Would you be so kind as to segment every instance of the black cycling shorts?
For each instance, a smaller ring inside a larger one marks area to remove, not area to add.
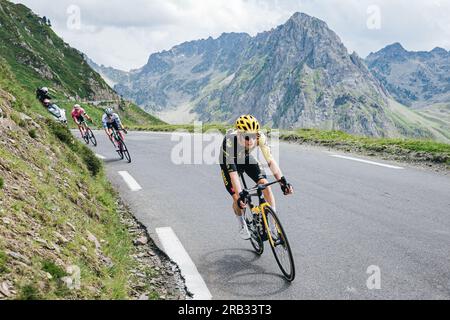
[[[80,117],[76,117],[76,119],[78,122],[78,124],[80,124],[84,122],[85,120],[84,116],[82,115],[78,116]]]
[[[250,161],[246,161],[245,164],[235,164],[237,163],[229,164],[220,164],[222,176],[225,186],[227,190],[230,194],[232,196],[236,193],[232,185],[230,174],[232,172],[245,173],[256,183],[263,179],[267,179],[266,173],[264,169],[256,160],[254,157],[249,157]]]
[[[113,121],[112,123],[107,123],[107,128],[110,129],[114,128],[117,132],[118,131],[120,130],[119,125],[117,121]]]

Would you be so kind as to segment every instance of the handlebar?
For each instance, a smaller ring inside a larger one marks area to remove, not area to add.
[[[118,132],[122,131],[126,133],[127,133],[129,132],[125,129],[119,129],[117,130],[113,127],[111,128],[113,132]]]
[[[253,188],[249,189],[245,189],[239,194],[240,196],[240,200],[244,202],[249,198],[254,196],[258,196],[258,191],[262,191],[273,185],[278,183],[282,183],[284,181],[281,179],[277,181],[262,185],[258,185]]]

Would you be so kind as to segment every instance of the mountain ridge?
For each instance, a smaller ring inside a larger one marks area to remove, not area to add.
[[[242,113],[253,113],[266,125],[281,128],[315,128],[329,130],[341,130],[349,133],[379,137],[390,137],[407,136],[419,138],[429,138],[435,135],[428,122],[396,105],[387,85],[370,70],[365,61],[354,51],[351,55],[336,33],[323,21],[302,13],[295,13],[286,23],[252,37],[245,33],[223,34],[215,39],[211,37],[204,39],[184,42],[170,49],[150,55],[146,65],[128,75],[128,80],[117,83],[115,90],[147,110],[156,113],[164,120],[171,123],[187,123],[197,120],[208,122],[231,122]],[[401,56],[395,51],[407,51],[397,42],[390,48],[393,56]],[[436,49],[433,54],[442,54],[442,50]],[[408,119],[401,118],[407,113]],[[412,124],[409,119],[415,119]]]
[[[425,107],[437,103],[450,103],[450,51],[437,47],[430,51],[408,51],[399,43],[395,43],[369,55],[365,60],[370,70],[398,101],[410,107],[419,108]]]

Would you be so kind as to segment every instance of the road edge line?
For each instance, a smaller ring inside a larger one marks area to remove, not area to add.
[[[184,277],[186,286],[189,292],[193,293],[193,300],[212,300],[212,296],[206,284],[194,263],[171,227],[163,227],[155,229],[161,243],[164,251],[169,257],[172,260],[177,264],[181,271],[182,276]]]
[[[359,162],[373,165],[377,166],[384,167],[397,170],[403,170],[406,168],[390,165],[381,163],[367,160],[351,157],[341,155],[333,154],[332,153],[331,157],[337,158]]]

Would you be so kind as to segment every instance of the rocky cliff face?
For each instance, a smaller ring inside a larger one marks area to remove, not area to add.
[[[235,73],[241,64],[243,57],[242,53],[247,47],[251,37],[246,34],[233,34],[224,34],[217,39],[210,39],[188,42],[175,47],[171,50],[151,55],[147,64],[139,70],[130,73],[128,81],[120,83],[114,88],[126,97],[131,98],[140,105],[152,111],[168,111],[176,109],[189,103],[191,111],[197,101],[204,98],[206,93],[212,88],[217,89],[228,83],[227,78]]]
[[[96,63],[86,55],[84,55],[84,59],[89,65],[92,69],[99,73],[109,86],[112,87],[119,83],[125,83],[129,81],[129,72],[124,71],[116,69],[102,65],[99,65]]]
[[[388,135],[398,129],[387,114],[388,96],[379,82],[369,71],[360,57],[355,53],[350,55],[336,34],[328,28],[325,22],[301,13],[296,13],[283,25],[253,37],[246,34],[224,34],[217,39],[209,39],[184,43],[168,51],[151,55],[146,66],[130,74],[128,81],[116,85],[116,90],[148,110],[157,111],[163,115],[172,115],[173,122],[185,122],[194,118],[206,121],[224,121],[229,122],[242,113],[254,113],[263,123],[282,128],[299,127],[311,127],[342,130],[353,133],[377,136]]]
[[[399,43],[395,43],[375,53],[370,54],[367,58],[366,61],[370,69],[373,73],[384,85],[397,100],[406,105],[414,107],[421,107],[437,103],[446,103],[450,102],[450,52],[440,48],[436,48],[429,52],[413,52],[405,50]]]
[[[22,4],[14,4],[4,0],[0,0],[0,57],[5,59],[11,67],[19,82],[28,89],[33,91],[39,86],[51,87],[59,97],[85,98],[91,100],[117,100],[117,94],[105,82],[85,61],[82,53],[72,48],[54,33],[46,20],[38,16]]]
[[[300,13],[294,15],[287,23],[271,31],[260,34],[253,39],[246,53],[242,64],[230,84],[222,92],[218,107],[229,112],[225,116],[233,118],[241,113],[252,112],[264,122],[281,128],[294,127],[314,127],[344,130],[348,132],[382,136],[388,122],[383,111],[387,104],[387,98],[379,84],[373,77],[356,54],[349,55],[346,49],[336,34],[321,20]],[[213,120],[209,113],[201,112],[201,119]],[[196,108],[197,112],[205,109]]]

